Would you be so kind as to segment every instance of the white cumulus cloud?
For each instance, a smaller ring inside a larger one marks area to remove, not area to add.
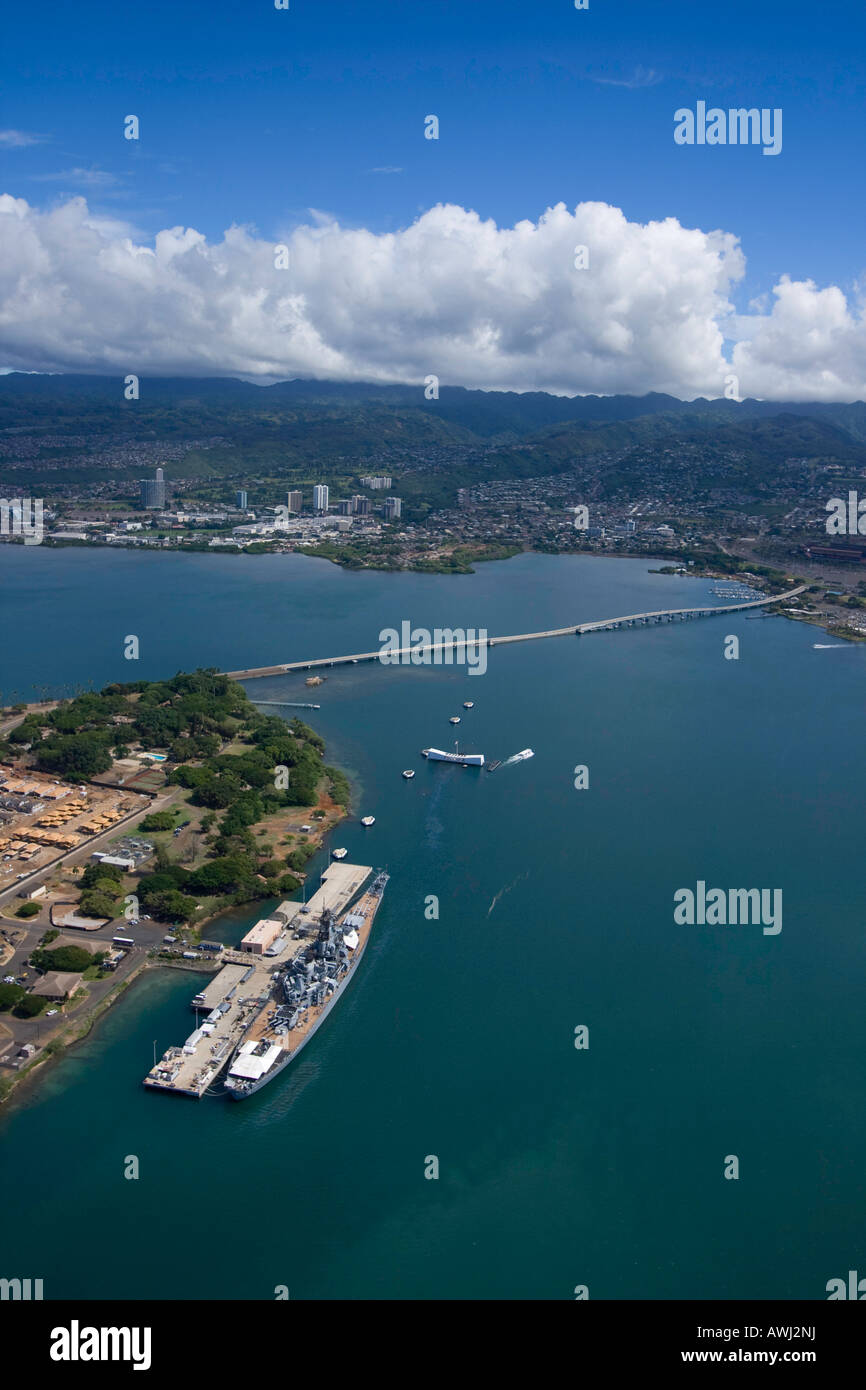
[[[820,290],[813,281],[794,281],[784,275],[773,289],[774,301],[771,309],[738,322],[738,340],[732,354],[733,369],[748,386],[750,395],[772,399],[841,401],[866,398],[866,324],[862,294],[851,308],[843,291],[834,285]]]
[[[275,243],[237,225],[212,242],[192,228],[163,229],[149,246],[126,223],[92,214],[84,198],[71,198],[45,211],[7,195],[0,197],[0,364],[7,369],[242,376],[270,380],[297,376],[418,383],[432,372],[446,385],[568,393],[665,391],[681,397],[723,394],[725,375],[737,371],[742,395],[852,398],[865,393],[863,315],[853,316],[841,291],[781,282],[771,312],[738,319],[730,295],[744,273],[744,257],[735,234],[686,228],[673,218],[642,225],[602,202],[549,208],[539,219],[503,228],[459,206],[438,205],[395,234],[348,228],[318,213],[282,238],[289,250],[289,269],[275,268]],[[575,248],[587,247],[588,266],[575,269]],[[735,340],[732,369],[724,357],[725,338]]]

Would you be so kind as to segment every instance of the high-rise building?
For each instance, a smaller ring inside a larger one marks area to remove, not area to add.
[[[248,495],[246,489],[240,489],[236,491],[235,498],[236,507],[241,510],[246,510],[248,505]]]
[[[362,485],[374,490],[389,490],[392,485],[392,478],[389,476],[365,476],[360,479]]]
[[[300,514],[302,510],[302,493],[300,490],[288,491],[287,498],[287,507],[289,512],[296,515]]]
[[[338,504],[338,511],[340,516],[352,516],[354,511],[353,503],[351,499],[341,499]]]
[[[146,479],[140,480],[140,499],[143,507],[150,509],[164,510],[166,502],[166,487],[162,468],[158,467],[154,479]]]
[[[313,507],[316,512],[326,513],[329,505],[329,487],[326,485],[315,485],[313,491]]]
[[[366,497],[362,495],[355,495],[352,499],[353,510],[355,515],[368,515],[370,511],[370,500]]]
[[[395,520],[401,518],[402,508],[402,498],[392,496],[386,499],[384,503],[384,515],[386,520]]]

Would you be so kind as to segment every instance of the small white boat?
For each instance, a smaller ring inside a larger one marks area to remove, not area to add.
[[[332,858],[336,860],[341,860],[346,858],[348,851],[344,848],[337,848],[332,851]]]
[[[464,701],[463,704],[464,709],[470,709],[474,708],[474,701]]]
[[[449,722],[453,725],[460,724],[461,720],[459,716],[454,716],[450,718]]]
[[[414,778],[416,772],[412,769],[407,769],[402,772],[403,779],[409,779]]]
[[[370,815],[361,818],[361,823],[363,826],[368,827],[372,826],[375,822],[375,817]]]

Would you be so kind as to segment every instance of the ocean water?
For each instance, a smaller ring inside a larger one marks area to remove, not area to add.
[[[392,876],[359,977],[295,1065],[248,1102],[187,1101],[145,1092],[140,1083],[153,1054],[190,1031],[193,977],[150,971],[86,1041],[0,1117],[6,1207],[0,1229],[1,1273],[44,1277],[46,1297],[272,1298],[281,1284],[297,1299],[570,1299],[580,1283],[596,1298],[824,1298],[827,1280],[861,1264],[866,1162],[866,1037],[862,895],[866,647],[814,651],[815,630],[791,622],[726,618],[495,648],[484,676],[453,668],[334,667],[312,698],[298,676],[249,683],[258,698],[322,701],[307,717],[354,780],[354,815],[375,814],[373,830],[346,821],[330,841]],[[649,574],[646,561],[522,556],[463,577],[350,574],[309,558],[182,556],[2,548],[3,700],[41,688],[166,675],[201,664],[235,667],[374,649],[385,626],[480,626],[495,635],[704,600],[709,582]],[[783,927],[676,925],[673,893],[701,880],[710,887],[782,889]],[[462,746],[498,759],[532,746],[535,758],[491,773],[425,763],[420,748],[449,745],[457,712]],[[233,941],[259,912],[253,908],[207,930]],[[141,638],[139,663],[122,658],[127,634]],[[740,660],[723,658],[726,635],[740,636]],[[139,1180],[122,1176],[130,1154],[139,1157]],[[574,788],[576,766],[589,767],[589,788]],[[577,1028],[588,1028],[589,1047],[575,1048]],[[723,1176],[733,1154],[740,1177]]]

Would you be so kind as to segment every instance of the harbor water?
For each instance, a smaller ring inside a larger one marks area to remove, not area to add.
[[[387,868],[392,878],[356,980],[295,1064],[243,1105],[149,1094],[140,1084],[154,1053],[187,1035],[199,975],[151,969],[80,1045],[0,1114],[4,1202],[1,1273],[43,1277],[46,1298],[272,1299],[280,1285],[295,1299],[571,1299],[580,1284],[596,1299],[824,1299],[826,1282],[862,1262],[863,1174],[866,1169],[866,1022],[861,998],[866,952],[862,918],[866,645],[816,651],[816,629],[779,618],[756,622],[735,614],[708,620],[497,647],[483,676],[459,668],[363,665],[329,669],[305,718],[327,741],[327,759],[351,775],[355,805],[311,870],[341,844],[352,861]],[[492,636],[708,600],[713,582],[650,573],[649,561],[524,555],[463,577],[350,573],[311,558],[154,555],[4,546],[0,551],[4,702],[74,685],[164,676],[200,665],[231,669],[376,648],[383,628],[483,627]],[[677,925],[673,895],[702,881],[709,887],[781,889],[783,927]],[[421,748],[454,746],[449,717],[460,714],[460,747],[503,762],[494,772],[424,761]],[[249,682],[250,695],[269,701],[311,699],[301,675]],[[209,924],[207,936],[234,942],[263,911],[258,904]],[[140,660],[123,659],[126,635],[139,636]],[[726,636],[740,637],[739,660],[724,658]],[[535,756],[506,766],[505,759],[530,747]],[[123,1176],[133,1154],[140,1177]]]

